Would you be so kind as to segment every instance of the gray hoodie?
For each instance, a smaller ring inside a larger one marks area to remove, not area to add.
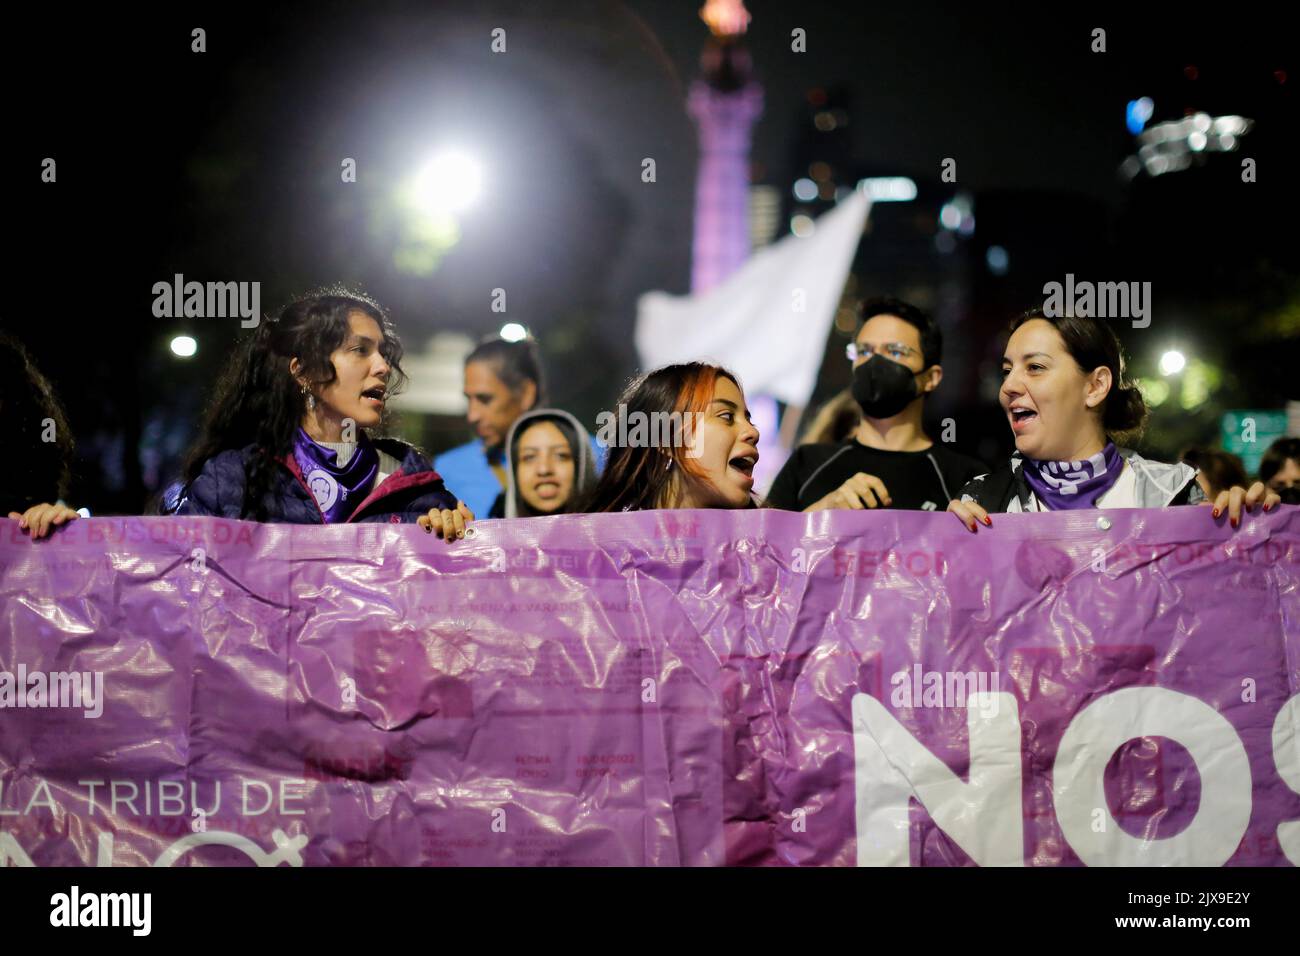
[[[504,517],[509,518],[533,515],[533,511],[519,496],[516,482],[515,459],[517,437],[530,425],[539,420],[554,420],[571,430],[570,447],[575,463],[575,480],[569,499],[559,513],[569,513],[593,489],[597,476],[595,457],[591,436],[573,415],[560,409],[535,409],[521,415],[510,428],[505,444],[506,453],[505,460],[507,483],[505,494]]]

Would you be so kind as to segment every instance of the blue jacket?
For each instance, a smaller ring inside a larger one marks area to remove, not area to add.
[[[374,439],[374,444],[401,463],[399,470],[391,474],[359,504],[347,522],[412,523],[432,509],[455,509],[456,502],[427,458],[413,447],[393,439]],[[252,517],[241,512],[249,465],[256,454],[256,446],[250,445],[242,449],[231,449],[213,456],[182,495],[176,514],[242,519]],[[282,459],[271,488],[264,500],[268,521],[298,524],[324,524],[324,518],[293,456]]]
[[[439,454],[434,460],[434,467],[443,478],[447,488],[454,496],[465,502],[478,520],[487,517],[497,499],[504,491],[488,461],[486,451],[481,439],[477,439]],[[591,435],[591,444],[597,473],[603,468],[605,448]],[[501,462],[504,467],[504,456]]]

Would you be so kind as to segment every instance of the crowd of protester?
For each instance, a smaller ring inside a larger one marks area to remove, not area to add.
[[[923,427],[924,402],[943,382],[941,331],[928,314],[905,302],[886,298],[865,304],[848,356],[853,366],[852,387],[826,403],[762,500],[753,493],[759,441],[738,377],[718,366],[698,361],[655,369],[635,379],[617,399],[618,414],[687,422],[673,441],[599,442],[571,413],[548,406],[537,342],[489,339],[470,352],[464,363],[464,391],[474,440],[434,457],[384,433],[389,403],[405,384],[400,340],[386,311],[364,294],[336,287],[293,301],[240,343],[216,385],[199,434],[176,481],[155,504],[160,513],[304,524],[355,522],[413,523],[447,540],[464,537],[467,523],[483,517],[534,518],[567,513],[709,508],[949,510],[973,532],[997,513],[1206,504],[1212,516],[1239,525],[1242,512],[1300,501],[1300,438],[1281,438],[1268,449],[1252,484],[1238,458],[1211,448],[1190,448],[1174,464],[1148,460],[1127,447],[1141,435],[1148,411],[1137,385],[1128,379],[1118,339],[1104,320],[1031,311],[1013,320],[1003,356],[1000,396],[1016,451],[992,469],[933,440]],[[37,540],[80,514],[65,502],[73,443],[54,392],[19,343],[0,338],[0,411],[21,467],[0,474],[0,510]]]

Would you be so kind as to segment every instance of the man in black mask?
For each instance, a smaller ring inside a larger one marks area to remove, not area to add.
[[[938,386],[942,378],[941,360],[942,334],[933,320],[918,308],[896,299],[878,299],[864,304],[861,324],[848,352],[854,367],[852,393],[864,413],[854,436],[839,444],[806,444],[796,448],[773,483],[767,501],[773,507],[795,511],[838,509],[891,508],[942,511],[964,483],[988,470],[981,462],[934,443],[922,430],[923,397]]]

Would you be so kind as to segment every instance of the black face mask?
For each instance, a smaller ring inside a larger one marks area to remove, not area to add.
[[[899,413],[920,394],[913,371],[906,366],[878,355],[873,355],[854,369],[851,392],[866,416],[875,419],[889,418]]]

